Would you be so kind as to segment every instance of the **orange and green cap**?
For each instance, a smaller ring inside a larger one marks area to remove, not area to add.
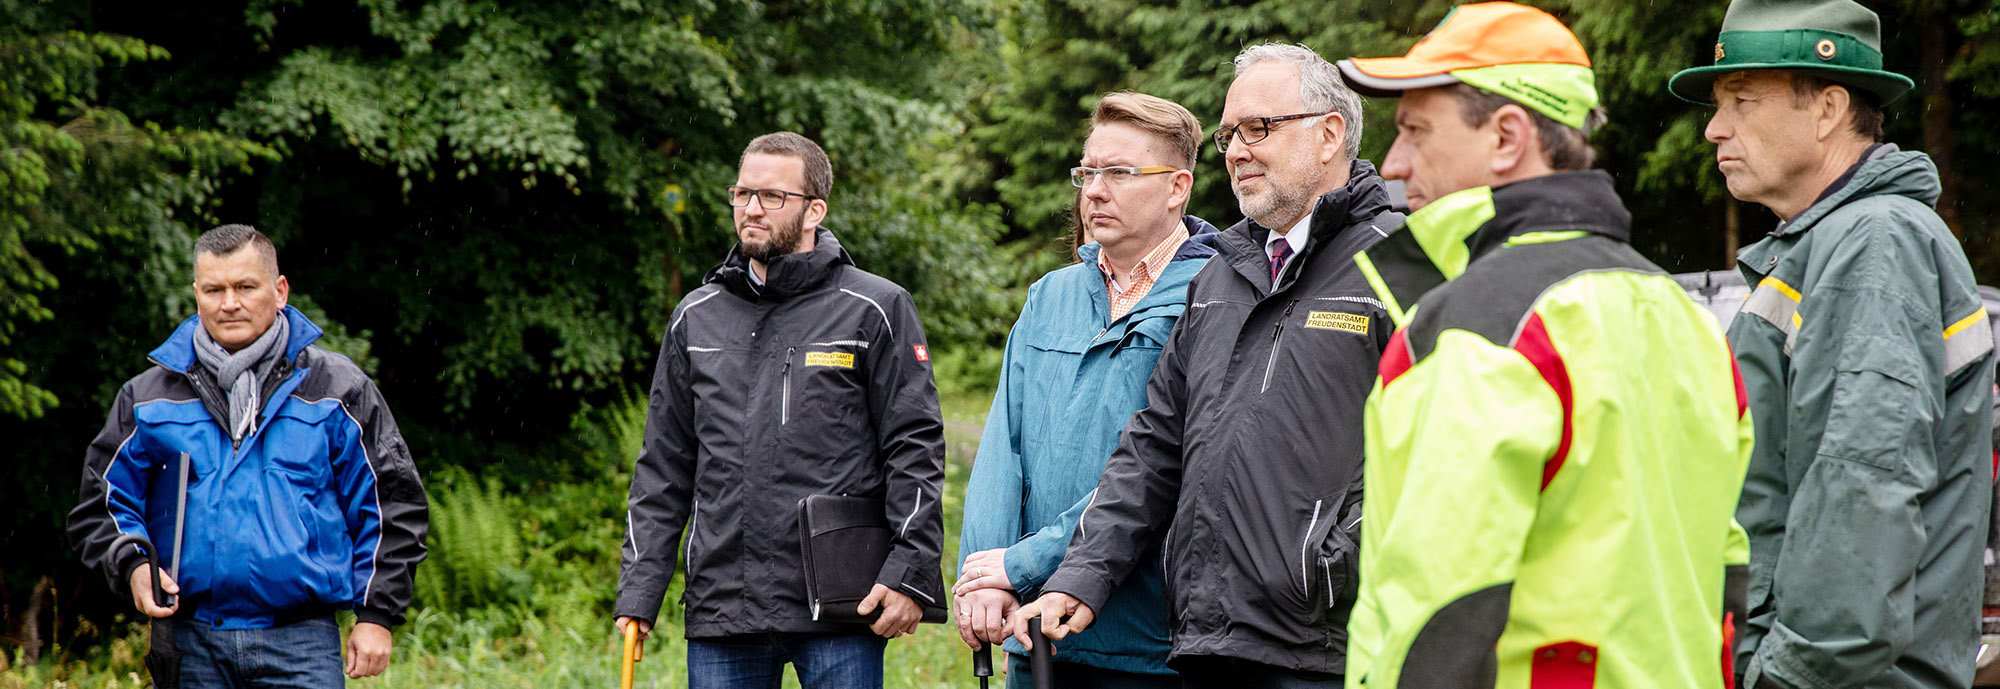
[[[1360,94],[1379,97],[1397,97],[1403,91],[1462,83],[1507,97],[1562,124],[1582,130],[1588,115],[1599,103],[1589,57],[1575,35],[1556,18],[1539,9],[1511,2],[1489,2],[1457,6],[1403,57],[1351,58],[1336,63],[1344,79]]]

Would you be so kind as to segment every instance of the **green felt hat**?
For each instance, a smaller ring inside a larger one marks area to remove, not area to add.
[[[1675,96],[1697,103],[1710,103],[1712,84],[1726,73],[1760,69],[1777,69],[1801,71],[1871,93],[1884,105],[1915,86],[1910,78],[1883,69],[1878,15],[1852,0],[1733,0],[1728,7],[1716,45],[1714,65],[1683,70],[1669,79],[1669,89]]]

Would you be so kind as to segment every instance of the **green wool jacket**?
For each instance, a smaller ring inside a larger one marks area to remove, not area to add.
[[[1972,272],[1958,242],[1931,208],[1939,193],[1938,173],[1927,155],[1878,145],[1811,207],[1739,254],[1739,266],[1754,289],[1728,331],[1756,422],[1753,453],[1737,515],[1750,540],[1749,621],[1736,647],[1746,686],[1825,689],[1837,687],[1962,687],[1970,685],[1979,635],[1982,555],[1990,509],[1993,340]]]

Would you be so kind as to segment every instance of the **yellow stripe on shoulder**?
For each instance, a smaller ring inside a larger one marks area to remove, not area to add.
[[[1794,302],[1800,302],[1802,298],[1799,292],[1784,282],[1774,277],[1766,277],[1759,284],[1760,287],[1765,286],[1769,286],[1775,289],[1787,297]]]
[[[1984,323],[1988,314],[1983,304],[1973,313],[1946,328],[1943,332],[1943,338],[1948,339],[1974,325]]]

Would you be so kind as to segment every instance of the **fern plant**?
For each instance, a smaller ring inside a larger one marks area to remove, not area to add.
[[[503,494],[497,480],[489,479],[482,484],[457,471],[436,482],[444,487],[431,500],[430,555],[417,571],[417,601],[420,606],[460,610],[524,602],[533,589],[533,578],[526,572],[518,500]]]

